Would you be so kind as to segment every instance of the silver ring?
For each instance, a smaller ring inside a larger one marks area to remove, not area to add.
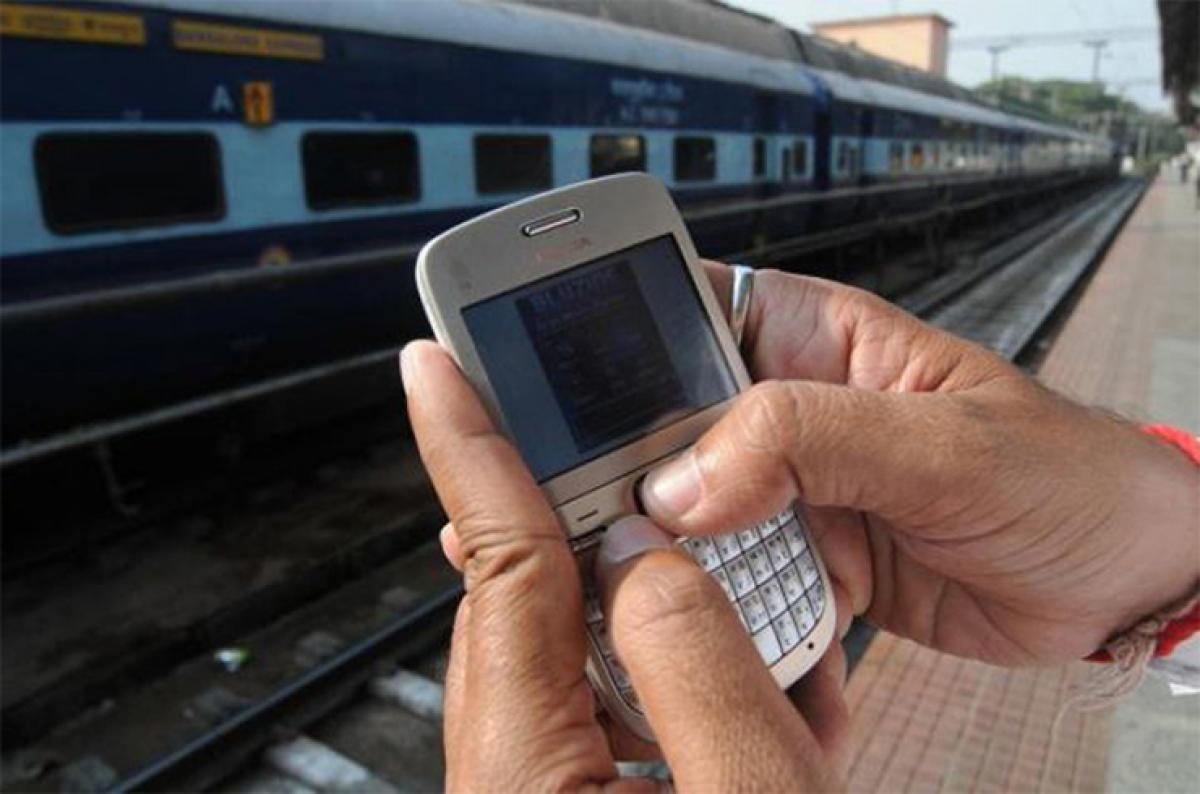
[[[730,327],[735,346],[741,348],[752,299],[754,280],[754,269],[748,266],[735,263],[732,267],[734,275],[730,306]]]

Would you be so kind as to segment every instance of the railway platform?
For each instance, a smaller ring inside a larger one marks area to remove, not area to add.
[[[1091,712],[1068,711],[1055,729],[1055,719],[1070,687],[1089,667],[1083,662],[1061,669],[1007,670],[944,655],[883,633],[876,637],[849,681],[847,695],[854,718],[850,791],[1191,791],[1200,777],[1200,697],[1171,698],[1163,681],[1149,677],[1135,695],[1115,708]],[[1045,384],[1079,401],[1114,411],[1134,421],[1167,423],[1200,433],[1200,220],[1193,185],[1159,177],[1148,190],[1084,288],[1036,371]]]

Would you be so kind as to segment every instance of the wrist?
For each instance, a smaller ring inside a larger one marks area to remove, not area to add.
[[[1200,446],[1191,435],[1170,428],[1148,427],[1138,434],[1142,454],[1133,458],[1138,463],[1130,466],[1131,509],[1122,510],[1119,518],[1135,539],[1124,575],[1132,585],[1123,603],[1118,603],[1120,614],[1111,631],[1116,635],[1151,615],[1169,612],[1193,596],[1200,581]]]

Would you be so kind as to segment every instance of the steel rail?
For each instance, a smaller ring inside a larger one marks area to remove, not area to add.
[[[339,685],[350,686],[370,677],[373,662],[380,661],[415,631],[432,628],[442,622],[449,626],[448,613],[463,595],[462,585],[456,585],[435,593],[412,609],[401,614],[361,640],[288,682],[174,750],[151,761],[115,784],[112,792],[193,790],[205,766],[218,760],[224,765],[237,756],[236,750],[256,734],[268,737],[280,726],[285,713],[299,709],[319,690]],[[260,742],[249,741],[252,746],[242,754],[252,752]]]

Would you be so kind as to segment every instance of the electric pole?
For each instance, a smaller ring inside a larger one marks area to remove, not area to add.
[[[1100,83],[1099,73],[1100,67],[1100,62],[1102,51],[1108,46],[1109,42],[1107,39],[1096,39],[1084,41],[1083,46],[1093,49],[1093,59],[1092,82],[1096,84]]]
[[[1000,44],[996,44],[987,46],[987,50],[991,55],[991,78],[994,83],[999,79],[999,56],[1004,52],[1010,48],[1010,45]]]

